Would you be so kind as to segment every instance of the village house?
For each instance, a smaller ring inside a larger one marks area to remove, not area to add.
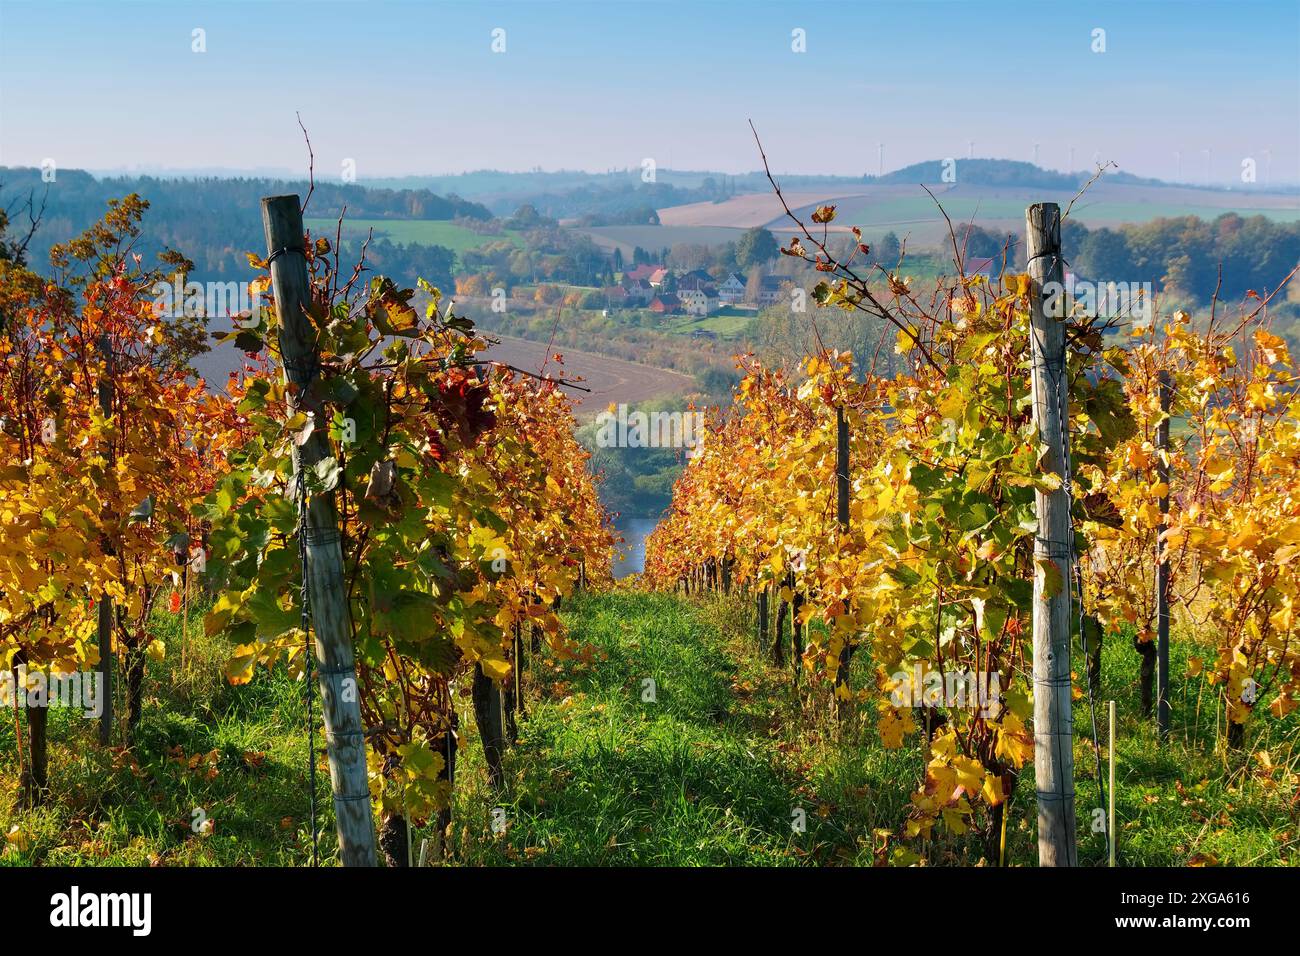
[[[733,272],[726,276],[724,280],[717,285],[717,295],[724,303],[735,304],[742,302],[745,296],[746,282],[745,277]]]
[[[783,285],[790,280],[786,277],[771,274],[762,276],[757,298],[758,306],[769,306],[777,303],[781,299]]]
[[[681,302],[676,294],[670,293],[662,293],[655,296],[648,305],[649,311],[661,314],[680,314],[682,310]]]
[[[679,292],[683,290],[695,290],[709,292],[714,292],[715,281],[708,273],[701,270],[693,270],[680,276],[677,281],[677,287]]]
[[[654,295],[654,290],[645,278],[638,278],[630,280],[625,277],[622,287],[626,295],[627,304],[644,304],[650,301]]]
[[[656,264],[641,264],[628,271],[623,272],[623,279],[625,286],[628,281],[643,280],[649,281],[651,276],[658,272],[663,271],[664,266]]]
[[[717,297],[702,289],[683,289],[679,288],[677,296],[686,314],[701,316],[706,316],[717,310],[719,306],[719,301]]]

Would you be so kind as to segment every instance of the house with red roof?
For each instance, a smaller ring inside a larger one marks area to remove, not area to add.
[[[624,271],[623,278],[624,284],[630,281],[643,280],[649,281],[651,276],[658,272],[665,271],[663,265],[651,264],[641,264],[629,271]]]
[[[653,298],[649,304],[648,309],[653,312],[660,314],[681,314],[682,306],[676,294],[670,293],[661,293]]]
[[[977,257],[972,256],[966,258],[963,263],[963,271],[965,276],[970,277],[981,275],[991,279],[997,276],[999,271],[999,261],[993,258]]]

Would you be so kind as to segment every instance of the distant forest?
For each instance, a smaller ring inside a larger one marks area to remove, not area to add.
[[[1145,223],[1093,229],[1067,218],[1062,227],[1062,250],[1068,269],[1080,278],[1100,282],[1150,282],[1153,288],[1186,305],[1207,304],[1217,291],[1222,300],[1240,299],[1252,290],[1262,296],[1274,290],[1300,260],[1300,222],[1279,222],[1260,215],[1245,217],[1229,211],[1210,221],[1193,216],[1154,219]],[[956,235],[966,257],[1001,259],[1009,246],[1008,269],[1023,269],[1025,264],[1019,236],[1001,236],[978,226],[958,226]]]
[[[1155,219],[1147,223],[1091,230],[1080,224],[1066,224],[1062,234],[1063,255],[1079,275],[1096,280],[1150,281],[1166,293],[1193,303],[1208,303],[1217,290],[1222,300],[1240,299],[1252,290],[1262,296],[1272,292],[1300,260],[1300,222],[1277,222],[1262,216],[1243,217],[1235,213],[1226,213],[1208,221],[1194,216]]]
[[[38,210],[45,204],[41,224],[28,249],[28,260],[38,271],[47,268],[49,247],[78,235],[104,215],[109,199],[137,193],[150,204],[136,250],[150,260],[166,247],[182,253],[194,263],[193,281],[243,279],[249,274],[246,252],[263,252],[259,203],[262,196],[294,192],[306,197],[310,185],[266,179],[162,179],[150,177],[97,178],[81,170],[58,170],[56,184],[42,183],[40,169],[9,168],[0,170],[0,207],[9,210],[14,229],[22,226],[29,196]],[[346,208],[349,219],[490,219],[492,214],[485,206],[453,196],[439,196],[427,190],[388,190],[316,181],[307,215],[334,218]],[[450,284],[454,258],[450,251],[437,246],[398,244],[378,238],[371,242],[367,255],[374,269],[402,276],[425,276],[432,282]]]

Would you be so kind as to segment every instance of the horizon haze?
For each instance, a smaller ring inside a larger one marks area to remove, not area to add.
[[[988,4],[933,0],[866,7],[835,3],[794,10],[785,5],[661,2],[538,4],[338,0],[313,6],[214,1],[189,4],[6,1],[0,11],[0,166],[39,166],[43,161],[102,173],[306,175],[307,157],[296,112],[311,134],[318,178],[353,176],[360,182],[481,170],[602,172],[643,167],[740,173],[762,168],[748,122],[754,120],[775,173],[862,176],[943,157],[1014,158],[1069,172],[1112,161],[1125,173],[1194,185],[1240,185],[1247,160],[1256,166],[1254,188],[1300,183],[1300,5],[1282,0],[1192,3],[1196,16],[1176,16],[1179,4],[1157,0],[1048,8],[1017,0]]]

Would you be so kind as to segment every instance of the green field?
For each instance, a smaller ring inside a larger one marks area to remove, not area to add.
[[[823,200],[793,210],[806,223],[813,210],[823,202],[836,205],[837,213],[833,229],[844,230],[859,225],[867,242],[877,241],[887,232],[894,231],[900,238],[908,237],[912,248],[948,246],[948,226],[935,202],[936,198],[955,225],[971,221],[991,230],[1005,230],[1019,234],[1023,229],[1025,209],[1031,202],[1048,201],[1058,203],[1064,209],[1072,203],[1071,218],[1091,228],[1148,222],[1157,218],[1196,216],[1209,222],[1228,211],[1244,216],[1261,215],[1281,223],[1300,220],[1300,196],[1245,190],[1237,192],[1179,187],[1160,187],[1108,182],[1103,179],[1078,196],[1077,191],[1041,190],[1019,187],[996,187],[960,184],[931,186],[935,199],[920,188],[881,187],[839,197],[830,194]],[[768,225],[781,238],[788,229],[788,219],[779,218]],[[727,205],[718,206],[718,215],[726,215]],[[738,214],[747,211],[738,205]]]
[[[1230,210],[1244,216],[1260,215],[1282,222],[1300,220],[1300,209],[1251,207],[1248,201],[1232,209],[1208,205],[1190,205],[1173,202],[1109,201],[1084,197],[1074,204],[1071,216],[1086,225],[1110,225],[1122,223],[1140,223],[1163,217],[1197,216],[1210,221]],[[933,200],[918,189],[918,197],[850,198],[837,207],[836,225],[895,226],[900,235],[906,225],[937,220],[942,224],[942,217]],[[1003,220],[1018,223],[1022,229],[1026,203],[1025,199],[939,195],[942,206],[955,223],[974,220],[978,223]],[[1063,209],[1072,196],[1061,195],[1043,198],[1060,202]]]
[[[368,230],[373,229],[376,237],[383,237],[394,243],[406,244],[413,243],[444,246],[458,253],[503,239],[519,245],[521,241],[517,232],[509,231],[500,236],[482,235],[448,220],[346,219],[344,223],[344,240],[364,238]],[[307,218],[304,223],[314,235],[335,236],[338,225],[337,221],[323,218]]]
[[[686,316],[677,316],[669,317],[662,330],[677,334],[687,334],[696,330],[712,331],[720,337],[727,338],[739,336],[756,316],[757,312],[729,309],[724,309],[708,317]]]
[[[880,748],[871,702],[842,724],[830,718],[826,687],[797,687],[755,642],[748,602],[722,596],[691,599],[618,590],[576,597],[563,614],[572,636],[589,652],[561,662],[544,653],[525,665],[526,709],[500,790],[489,787],[468,701],[462,701],[461,749],[450,841],[451,862],[464,865],[874,865],[893,859],[923,761],[915,736],[896,751]],[[150,665],[144,720],[133,748],[102,750],[95,742],[95,724],[66,709],[51,713],[51,799],[43,809],[20,813],[14,805],[14,722],[0,722],[0,833],[10,834],[0,865],[305,865],[309,860],[305,686],[280,671],[259,674],[247,687],[229,687],[218,675],[227,648],[204,637],[196,613],[186,640],[187,667],[180,667],[180,635],[175,616],[160,614],[156,626],[169,639],[166,659]],[[1120,863],[1133,866],[1295,865],[1300,859],[1290,788],[1281,784],[1298,719],[1251,727],[1243,751],[1215,751],[1215,688],[1183,676],[1195,644],[1178,634],[1171,653],[1174,716],[1170,740],[1162,745],[1135,707],[1137,657],[1128,640],[1110,640],[1104,648],[1102,697],[1119,700],[1117,801]],[[1006,847],[1008,864],[1035,864],[1032,763],[1011,798]],[[1085,699],[1075,705],[1075,764],[1079,819],[1089,819],[1098,796]],[[931,865],[994,864],[979,836],[939,834],[927,846]],[[317,775],[324,864],[335,864],[327,774]],[[1080,858],[1084,866],[1104,864],[1103,837],[1081,825]],[[870,660],[858,654],[850,683],[861,688],[873,679]],[[1266,772],[1254,755],[1267,748],[1278,766]],[[195,833],[196,810],[213,823],[208,832]],[[493,830],[491,812],[502,809],[508,826]],[[807,819],[803,833],[790,826],[797,810]]]

